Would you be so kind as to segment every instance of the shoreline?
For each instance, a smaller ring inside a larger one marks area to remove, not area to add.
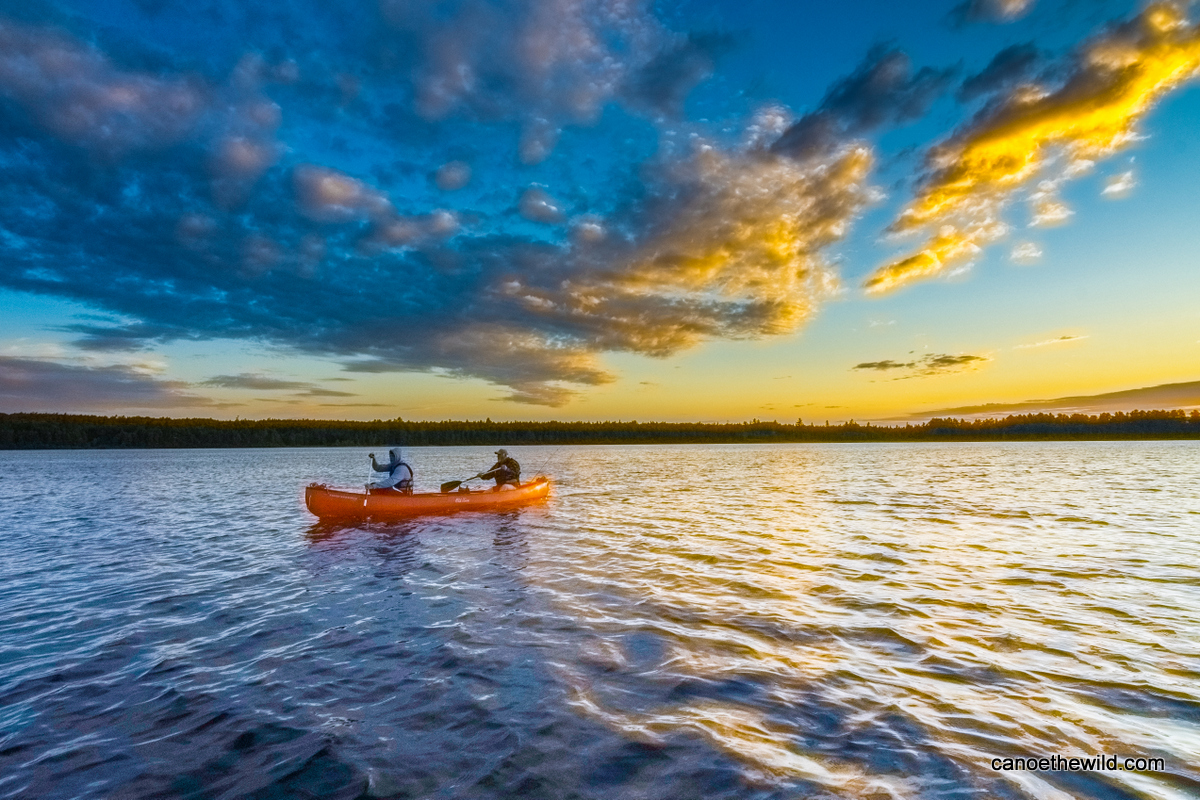
[[[138,417],[28,413],[0,414],[0,450],[321,447],[370,447],[386,441],[410,447],[439,446],[509,446],[723,444],[899,442],[1098,441],[1200,440],[1200,411],[1153,410],[1098,414],[1024,414],[991,419],[933,419],[924,423],[889,426],[850,421],[839,425],[809,425],[756,420],[739,423],[596,422],[506,422],[455,420],[410,423],[402,419],[369,421],[291,420],[276,419],[231,421],[200,418]]]

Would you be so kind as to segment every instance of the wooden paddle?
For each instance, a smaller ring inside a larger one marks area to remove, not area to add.
[[[448,493],[459,487],[461,484],[479,477],[481,476],[478,475],[463,480],[457,481],[452,481],[441,484],[440,489],[441,493]]]

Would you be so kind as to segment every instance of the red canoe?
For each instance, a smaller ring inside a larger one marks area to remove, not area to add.
[[[497,492],[489,489],[465,492],[400,494],[391,490],[377,490],[369,494],[331,488],[321,484],[311,484],[306,488],[305,503],[310,512],[322,519],[354,520],[359,519],[401,519],[420,515],[441,514],[465,510],[487,511],[513,508],[543,499],[549,494],[550,482],[546,477],[540,477],[515,489]]]

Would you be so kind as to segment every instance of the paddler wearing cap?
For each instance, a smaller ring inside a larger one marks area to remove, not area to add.
[[[520,488],[520,466],[517,460],[508,455],[505,449],[494,451],[498,461],[486,472],[480,473],[473,477],[483,479],[494,478],[496,483],[496,491],[500,490],[505,484]]]

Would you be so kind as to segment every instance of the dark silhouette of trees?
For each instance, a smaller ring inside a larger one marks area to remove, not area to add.
[[[834,426],[754,420],[742,423],[588,422],[518,422],[466,421],[409,422],[402,419],[353,422],[318,420],[223,420],[47,414],[0,414],[0,449],[173,448],[306,447],[369,446],[398,442],[407,446],[720,443],[985,441],[1200,439],[1200,411],[1171,410],[1086,414],[1026,414],[994,419],[933,419],[925,423],[890,426],[850,422]]]

